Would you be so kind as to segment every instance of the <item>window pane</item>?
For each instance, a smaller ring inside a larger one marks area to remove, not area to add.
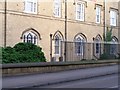
[[[100,7],[96,7],[96,23],[100,23],[100,14],[101,12]]]
[[[30,32],[31,33],[25,33],[23,37],[23,42],[34,43],[32,44],[37,44],[37,36],[34,34]]]
[[[76,9],[76,18],[81,21],[84,21],[84,4],[77,4]]]
[[[36,44],[36,36],[34,36],[34,38],[33,43]]]
[[[59,46],[55,46],[55,54],[59,54]]]
[[[60,16],[61,12],[61,4],[60,0],[55,0],[54,3],[54,15],[56,16]]]
[[[59,36],[57,34],[55,37],[55,54],[60,54],[60,46],[61,42],[60,44],[61,41]]]
[[[82,37],[78,37],[77,39],[76,37],[75,46],[75,53],[79,55],[83,55],[84,50],[83,52],[84,48],[84,41]]]
[[[36,7],[37,9],[36,4],[36,3],[34,3],[34,12],[36,12]]]
[[[116,26],[117,16],[117,15],[116,11],[110,11],[110,25],[115,26]]]
[[[99,50],[99,45],[100,44],[96,43],[96,53],[97,53],[101,52]]]
[[[35,0],[25,0],[25,12],[32,13],[36,13],[37,11],[37,1]]]

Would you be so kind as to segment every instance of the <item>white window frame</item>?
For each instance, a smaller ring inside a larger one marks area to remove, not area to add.
[[[101,50],[101,45],[99,40],[96,40],[95,45],[95,52],[96,54],[100,54]],[[98,45],[98,46],[97,47],[97,45]]]
[[[25,0],[25,2],[24,2],[24,11],[25,13],[33,13],[33,14],[37,14],[37,0]],[[30,5],[32,5],[30,6]],[[30,4],[31,3],[31,4]]]
[[[54,12],[53,12],[55,17],[61,17],[61,0],[54,0]]]
[[[37,45],[38,41],[37,35],[31,32],[27,32],[23,34],[23,42],[28,43],[30,42],[27,42],[31,40],[31,39],[27,37],[30,35],[32,36],[32,41],[29,43],[32,43],[36,45]]]
[[[113,26],[117,26],[117,12],[114,10],[110,10],[110,25]]]
[[[83,55],[84,53],[84,45],[85,41],[83,37],[81,36],[77,36],[75,39],[75,52],[79,57],[79,55]],[[79,37],[80,40],[78,40]]]
[[[76,5],[76,20],[83,21],[85,20],[85,4],[82,2],[77,2]]]
[[[100,6],[96,6],[96,23],[100,24],[101,22],[101,7]]]
[[[117,54],[117,51],[118,47],[117,49],[118,41],[114,38],[113,37],[111,42],[110,49],[110,54]]]
[[[58,44],[56,43],[56,41],[55,41],[55,45],[54,48],[55,48],[55,52],[54,53],[55,55],[60,55],[61,54],[61,42],[62,42],[62,38],[61,38],[61,35],[57,34],[55,35],[55,40],[57,39]],[[56,47],[58,47],[57,50],[56,50]],[[56,38],[57,36],[58,38]],[[58,50],[58,51],[57,50]],[[56,51],[57,51],[57,52]]]

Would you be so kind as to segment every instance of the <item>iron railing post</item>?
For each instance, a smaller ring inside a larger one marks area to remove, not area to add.
[[[52,34],[50,34],[50,59],[52,63]]]

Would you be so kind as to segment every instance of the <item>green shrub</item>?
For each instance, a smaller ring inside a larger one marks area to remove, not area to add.
[[[20,43],[16,44],[13,48],[11,47],[7,47],[2,49],[2,62],[5,63],[18,63],[33,62],[45,62],[46,61],[43,51],[42,53],[42,48],[39,47],[33,44],[29,43]]]
[[[2,63],[2,47],[0,47],[0,63]]]
[[[116,59],[120,59],[120,53],[118,53],[118,58]]]
[[[116,56],[113,54],[103,53],[102,55],[101,53],[100,60],[109,59],[116,59]]]

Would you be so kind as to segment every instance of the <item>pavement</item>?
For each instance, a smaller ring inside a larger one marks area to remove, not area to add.
[[[79,80],[89,78],[101,76],[117,73],[118,73],[118,65],[113,65],[109,66],[96,67],[92,68],[80,69],[74,70],[64,71],[51,73],[37,74],[24,75],[16,76],[2,77],[2,87],[5,88],[26,88],[30,87],[43,86],[52,84],[65,82]]]

